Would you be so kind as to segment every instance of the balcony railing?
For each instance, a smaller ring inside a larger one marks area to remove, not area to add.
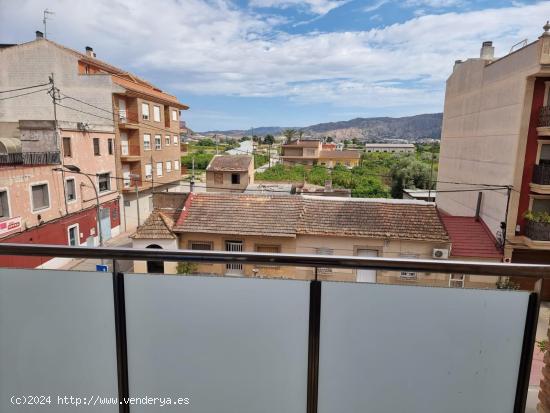
[[[360,411],[424,413],[428,411],[522,412],[525,406],[538,314],[537,294],[521,291],[464,290],[316,281],[246,279],[237,277],[157,276],[121,273],[118,260],[135,260],[323,268],[368,269],[510,276],[520,275],[535,279],[550,278],[550,266],[517,264],[241,252],[52,246],[1,243],[0,255],[39,257],[96,258],[111,263],[113,273],[7,269],[0,269],[0,297],[4,311],[1,316],[0,379],[6,397],[0,400],[0,411],[8,411],[27,394],[51,395],[52,405],[70,403],[56,395],[86,398],[88,405],[109,399],[119,412],[130,412],[128,397],[150,399],[159,396],[174,400],[187,398],[199,411],[253,413],[340,411]]]
[[[550,185],[550,165],[548,164],[540,164],[534,166],[532,182],[536,184],[543,185]]]
[[[4,154],[0,154],[0,165],[18,165],[22,164],[27,165],[37,165],[60,164],[60,151],[48,151],[46,152],[28,152],[18,153]]]
[[[530,221],[526,221],[525,226],[525,235],[532,240],[537,241],[550,241],[550,223]]]
[[[550,127],[550,106],[542,106],[539,112],[539,121],[538,126],[541,127]]]

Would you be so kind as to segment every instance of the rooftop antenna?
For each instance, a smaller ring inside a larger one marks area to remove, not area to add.
[[[44,38],[47,38],[47,20],[49,19],[48,15],[52,15],[56,14],[54,12],[49,10],[46,8],[43,12],[43,16],[44,34]]]

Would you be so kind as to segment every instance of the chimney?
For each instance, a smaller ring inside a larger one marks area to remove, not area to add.
[[[96,57],[96,53],[94,52],[92,47],[88,46],[86,46],[85,51],[86,49],[86,54],[87,56],[95,58]]]
[[[39,39],[43,39],[44,37],[43,33],[40,31],[36,31],[35,34],[36,34],[36,38],[37,40]]]
[[[324,188],[324,192],[332,192],[332,180],[325,180]]]
[[[543,27],[544,32],[543,33],[540,37],[550,37],[550,21],[547,21],[545,25]]]
[[[486,41],[482,43],[482,46],[480,52],[480,58],[484,60],[492,60],[494,57],[494,48],[492,44],[492,41]]]

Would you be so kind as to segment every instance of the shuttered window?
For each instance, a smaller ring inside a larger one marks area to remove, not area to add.
[[[8,198],[7,191],[1,191],[0,194],[0,218],[7,218],[9,217],[9,213]]]
[[[50,207],[49,200],[49,193],[47,184],[40,184],[32,186],[32,205],[33,211],[41,210]]]

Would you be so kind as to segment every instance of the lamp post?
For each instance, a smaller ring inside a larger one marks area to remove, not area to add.
[[[80,168],[74,165],[62,165],[69,171],[78,174],[86,176],[90,182],[91,185],[94,190],[95,195],[96,199],[96,210],[97,228],[99,239],[99,247],[103,246],[103,239],[101,230],[100,209],[100,204],[99,200],[98,191],[95,184],[91,178],[89,174],[83,173],[81,172]],[[55,171],[59,171],[63,172],[65,170],[60,167],[52,169]]]

